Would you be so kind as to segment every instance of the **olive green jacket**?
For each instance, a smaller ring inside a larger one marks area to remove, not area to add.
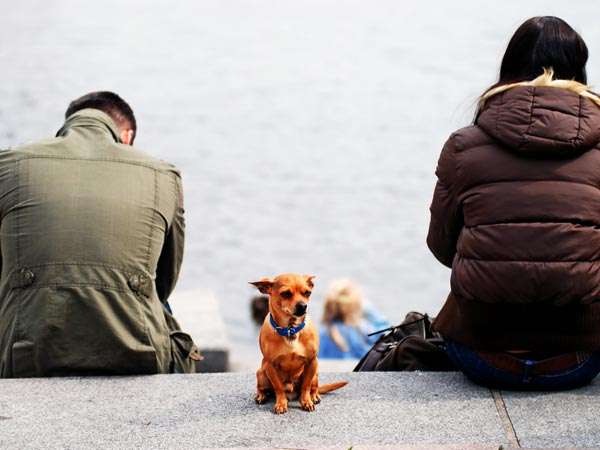
[[[120,143],[118,129],[110,117],[97,109],[85,109],[70,116],[54,138],[0,152],[0,377],[21,377],[84,374],[135,374],[191,371],[195,349],[188,335],[178,330],[179,326],[163,306],[175,286],[183,257],[184,225],[181,178],[174,167]]]

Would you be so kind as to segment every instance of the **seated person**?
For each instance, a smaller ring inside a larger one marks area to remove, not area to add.
[[[0,152],[0,266],[0,377],[21,377],[97,374],[146,374],[194,371],[194,359],[199,358],[191,338],[180,330],[168,307],[167,301],[177,281],[183,256],[184,224],[181,179],[176,168],[131,147],[136,136],[136,120],[130,106],[115,93],[95,91],[74,101],[67,108],[65,122],[54,138]]]
[[[499,81],[482,95],[474,124],[453,133],[442,150],[437,169],[438,180],[431,207],[431,220],[427,243],[440,262],[452,269],[451,293],[432,326],[445,338],[448,356],[470,379],[485,386],[503,389],[568,389],[588,384],[600,371],[600,107],[600,97],[587,89],[585,67],[588,56],[586,43],[567,23],[557,17],[534,17],[521,25],[510,40],[501,64]]]
[[[359,359],[368,351],[379,336],[367,336],[368,334],[388,327],[389,323],[369,304],[364,302],[360,288],[354,283],[347,279],[341,279],[333,282],[330,286],[325,299],[324,312],[320,333],[320,345],[319,358],[342,359]]]

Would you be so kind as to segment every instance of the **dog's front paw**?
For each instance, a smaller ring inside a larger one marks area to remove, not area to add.
[[[255,402],[258,404],[263,404],[266,402],[267,398],[267,397],[264,393],[260,392],[256,394],[255,398]]]
[[[319,394],[317,393],[316,393],[312,395],[311,398],[314,404],[319,404],[321,402],[321,398]]]
[[[288,410],[288,406],[287,401],[283,402],[276,402],[276,403],[273,410],[276,414],[282,414],[287,412]]]
[[[300,400],[301,407],[303,410],[311,412],[315,410],[315,405],[310,397],[308,397]]]

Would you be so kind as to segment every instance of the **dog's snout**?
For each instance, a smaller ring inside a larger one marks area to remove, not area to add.
[[[301,316],[305,314],[307,309],[307,304],[303,302],[300,302],[296,304],[294,312],[294,315],[299,316]]]

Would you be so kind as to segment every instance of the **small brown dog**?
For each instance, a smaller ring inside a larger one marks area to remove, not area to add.
[[[307,307],[313,286],[313,276],[290,274],[282,274],[273,279],[267,278],[252,283],[260,292],[269,295],[269,314],[265,319],[260,332],[259,342],[263,357],[261,366],[257,372],[257,392],[255,400],[260,404],[264,403],[270,393],[274,392],[276,399],[274,413],[281,414],[287,412],[289,399],[299,397],[301,408],[307,411],[314,411],[315,405],[320,402],[320,394],[338,389],[346,385],[345,381],[318,386],[318,361],[319,337],[315,326],[306,317]]]

